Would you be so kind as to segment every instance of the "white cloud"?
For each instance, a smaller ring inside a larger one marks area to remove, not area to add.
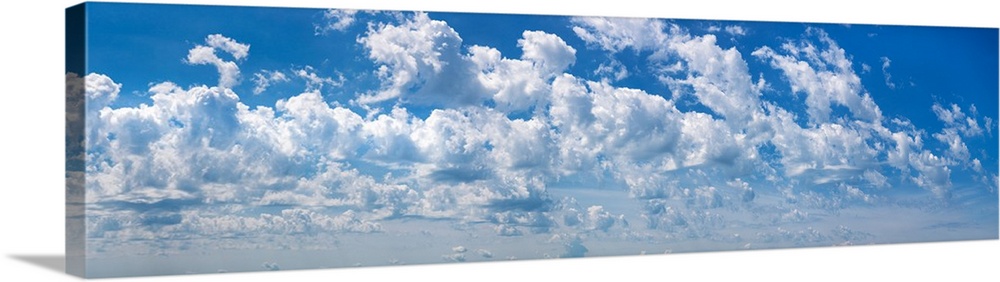
[[[568,45],[558,36],[540,31],[523,31],[523,38],[518,40],[518,46],[523,49],[522,59],[533,62],[537,68],[541,70],[543,75],[547,77],[560,73],[575,62],[575,56],[576,50]]]
[[[499,224],[495,226],[495,230],[498,236],[520,236],[524,234],[517,228],[516,227],[504,224]]]
[[[666,35],[663,31],[666,26],[662,21],[642,18],[611,18],[589,17],[577,17],[572,19],[574,33],[589,45],[599,47],[604,50],[616,53],[628,48],[632,48],[637,51],[651,49],[666,41]]]
[[[346,79],[342,76],[344,75],[338,73],[338,77],[335,79],[331,77],[323,77],[318,75],[312,66],[304,66],[306,67],[294,71],[294,75],[306,81],[306,91],[308,92],[321,90],[325,86],[337,87],[342,86]]]
[[[358,97],[357,102],[367,104],[402,98],[407,102],[442,105],[462,105],[477,104],[485,99],[485,90],[471,79],[474,75],[461,53],[462,39],[457,33],[443,21],[432,20],[424,13],[417,13],[399,25],[381,23],[369,26],[366,36],[358,38],[358,42],[365,46],[369,56],[379,67],[376,73],[383,82],[381,89],[375,92]]]
[[[993,123],[993,119],[990,117],[984,117],[984,125],[988,134],[989,134],[992,136]]]
[[[118,96],[122,85],[114,82],[110,77],[102,74],[92,73],[85,76],[85,90],[86,104],[89,109],[88,112],[98,112],[103,108],[109,106]]]
[[[484,258],[493,258],[494,256],[494,255],[491,251],[484,249],[477,249],[476,252],[478,254]]]
[[[596,75],[607,75],[612,77],[614,81],[619,81],[624,79],[629,76],[629,72],[627,68],[619,60],[612,59],[607,63],[602,63],[593,73]]]
[[[574,63],[576,50],[556,35],[538,31],[524,31],[517,44],[523,49],[521,59],[506,58],[496,49],[484,46],[471,46],[463,53],[462,39],[446,22],[429,19],[426,14],[418,13],[397,25],[382,23],[370,27],[365,36],[358,41],[368,49],[369,56],[378,66],[376,73],[383,82],[381,89],[359,96],[355,101],[362,104],[369,104],[392,100],[410,104],[418,104],[449,108],[481,105],[491,99],[497,110],[504,112],[525,112],[533,108],[537,111],[547,102],[545,98],[550,90],[548,82]]]
[[[723,50],[717,45],[715,36],[710,34],[700,37],[689,38],[683,37],[676,37],[670,43],[669,48],[683,59],[690,74],[685,80],[678,81],[692,86],[699,101],[728,120],[733,120],[735,125],[743,125],[751,121],[755,115],[759,116],[761,108],[759,99],[760,93],[756,91],[749,73],[748,68],[739,51],[734,48]]]
[[[466,261],[466,257],[464,253],[456,253],[454,254],[444,255],[442,256],[445,261],[452,262],[462,262]]]
[[[235,59],[240,60],[248,56],[250,45],[240,43],[230,38],[224,36],[220,34],[213,34],[206,37],[206,42],[208,46],[222,50],[232,55]]]
[[[582,244],[582,240],[578,235],[564,244],[565,252],[558,257],[563,258],[575,258],[584,257],[590,250]]]
[[[982,135],[982,130],[977,121],[972,117],[966,115],[963,111],[961,107],[956,104],[952,104],[950,108],[946,108],[937,103],[932,106],[932,110],[938,118],[940,120],[945,123],[947,129],[956,130],[966,137],[978,136]],[[970,109],[974,109],[975,105],[972,105]]]
[[[277,120],[278,126],[271,130],[278,130],[277,134],[285,135],[294,142],[298,143],[297,149],[293,154],[308,154],[315,153],[339,160],[353,157],[362,141],[361,130],[363,119],[358,115],[347,108],[339,107],[331,108],[318,92],[308,92],[286,99],[279,100],[276,104],[275,109],[282,113],[282,119]]]
[[[104,75],[88,74],[87,99],[97,108],[89,137],[87,191],[100,209],[87,229],[104,238],[156,238],[149,224],[168,232],[213,236],[290,235],[323,236],[333,232],[381,232],[383,219],[412,216],[488,225],[500,237],[568,230],[594,236],[618,236],[619,229],[629,231],[625,217],[613,204],[580,206],[572,200],[552,201],[548,187],[568,179],[620,186],[638,203],[647,228],[673,236],[718,240],[717,230],[741,223],[728,218],[733,211],[744,211],[779,222],[811,221],[807,208],[837,209],[853,202],[876,202],[897,168],[900,177],[945,198],[951,189],[951,167],[971,156],[962,139],[983,134],[972,106],[968,117],[957,105],[931,107],[946,128],[932,137],[947,147],[944,157],[923,146],[926,134],[907,121],[896,119],[884,125],[880,110],[862,87],[844,50],[820,30],[807,33],[822,44],[805,41],[785,44],[779,51],[764,46],[753,53],[787,77],[794,91],[804,92],[809,123],[804,126],[797,114],[765,99],[763,73],[756,84],[742,55],[736,48],[721,49],[714,35],[693,36],[657,20],[574,18],[574,32],[590,45],[612,53],[597,73],[623,78],[629,71],[613,55],[626,49],[649,53],[655,73],[673,90],[671,99],[639,89],[614,86],[608,79],[589,81],[564,72],[576,61],[576,50],[554,34],[526,30],[517,44],[523,51],[519,59],[506,58],[496,49],[486,46],[463,46],[461,36],[445,23],[419,13],[394,24],[372,24],[358,42],[365,47],[383,84],[356,98],[354,105],[381,107],[363,116],[348,107],[326,101],[319,90],[344,83],[344,78],[323,77],[309,66],[287,73],[263,70],[254,75],[256,95],[274,83],[299,78],[306,81],[306,92],[279,100],[274,106],[249,107],[230,89],[240,75],[235,64],[216,57],[215,50],[230,52],[237,61],[246,57],[250,47],[216,34],[189,51],[188,64],[214,64],[220,71],[220,87],[181,87],[167,81],[150,87],[151,105],[109,108],[122,86]],[[816,230],[782,231],[759,234],[760,239],[813,243],[827,239]],[[588,251],[579,236],[566,240],[564,256],[584,256]],[[773,200],[771,186],[786,200],[779,208],[768,212],[756,206]],[[145,215],[124,207],[170,205],[173,210]],[[469,249],[457,245],[444,259],[462,261]],[[849,108],[851,116],[832,117],[834,104]],[[410,103],[429,107],[429,113],[408,111]],[[488,259],[493,253],[476,251]]]
[[[882,65],[882,70],[885,80],[885,84],[891,89],[895,89],[896,87],[895,83],[892,82],[892,77],[888,70],[889,66],[890,68],[891,60],[887,57],[882,56],[884,57],[881,57]]]
[[[587,229],[592,230],[608,231],[612,227],[615,225],[619,218],[604,210],[603,206],[591,206],[587,208],[585,220]]]
[[[262,70],[254,74],[253,80],[255,85],[253,92],[256,96],[260,94],[267,90],[267,88],[271,86],[272,83],[281,82],[286,82],[290,80],[283,72],[279,71]]]
[[[904,171],[908,169],[911,154],[923,146],[923,143],[920,135],[912,134],[908,134],[904,132],[893,132],[891,138],[896,145],[894,150],[889,152],[887,157],[890,165]]]
[[[478,82],[491,97],[496,104],[496,110],[507,112],[523,111],[544,102],[543,98],[550,91],[543,75],[540,71],[541,64],[536,64],[530,61],[518,60],[503,58],[498,50],[491,48],[479,46],[472,46],[470,50],[469,60],[474,64],[474,69],[479,70],[477,74]]]
[[[215,53],[215,49],[220,49],[231,54],[235,59],[240,60],[246,57],[248,54],[250,46],[245,44],[239,43],[234,40],[218,34],[212,34],[205,39],[208,46],[198,45],[189,50],[186,62],[195,65],[202,65],[209,64],[216,67],[220,75],[218,86],[225,88],[231,88],[239,83],[240,70],[236,63],[231,61],[226,61],[218,57]]]
[[[746,182],[739,178],[726,182],[730,187],[735,188],[739,190],[739,201],[746,203],[752,202],[756,198],[756,194],[750,184]]]
[[[948,166],[948,161],[925,150],[917,154],[910,154],[910,164],[920,174],[910,179],[919,186],[929,190],[934,193],[938,198],[950,198],[950,190],[952,183],[950,178],[951,170]]]
[[[849,199],[860,200],[867,203],[873,203],[876,199],[875,197],[866,193],[861,189],[857,187],[842,183],[838,187],[846,194]]]
[[[778,122],[775,126],[775,135],[772,142],[782,154],[781,162],[789,176],[804,177],[817,184],[844,180],[852,177],[875,165],[878,151],[867,144],[867,133],[860,129],[848,126],[825,123],[816,128],[800,128],[785,112],[778,112]]]
[[[729,25],[724,28],[725,31],[730,34],[734,36],[739,36],[746,35],[747,32],[745,28],[741,26],[737,25]]]
[[[865,171],[862,175],[863,179],[867,181],[871,185],[876,188],[886,188],[890,187],[888,182],[888,178],[881,173],[872,169],[870,169]]]
[[[864,92],[860,79],[854,72],[852,68],[852,63],[848,58],[845,51],[824,32],[820,30],[809,28],[806,33],[817,38],[827,49],[822,50],[811,42],[801,42],[797,44],[790,42],[782,45],[782,49],[790,54],[781,56],[777,51],[766,46],[760,48],[751,53],[756,57],[770,61],[772,66],[782,71],[791,84],[792,91],[807,94],[806,102],[811,123],[816,124],[828,122],[831,118],[832,111],[831,102],[847,107],[855,118],[876,124],[882,123],[882,113],[869,94]]]
[[[967,147],[965,143],[954,128],[945,128],[942,132],[933,134],[933,137],[942,143],[947,145],[949,157],[961,161],[968,161],[970,155]]]
[[[411,136],[415,128],[423,127],[423,120],[413,117],[405,108],[394,107],[389,113],[378,115],[375,119],[365,122],[362,127],[366,135],[373,144],[372,148],[365,154],[365,158],[371,160],[382,163],[394,163],[398,165],[404,165],[410,163],[426,161],[423,154],[417,149],[415,141]]]
[[[332,30],[343,32],[355,23],[356,19],[357,10],[343,9],[329,9],[324,12],[323,16],[326,21],[321,25],[317,24],[315,28],[317,36],[319,34],[327,33]]]

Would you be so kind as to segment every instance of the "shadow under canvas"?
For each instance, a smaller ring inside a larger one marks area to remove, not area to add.
[[[33,264],[37,266],[62,273],[65,273],[66,261],[66,257],[63,255],[9,255],[9,257],[22,261]]]

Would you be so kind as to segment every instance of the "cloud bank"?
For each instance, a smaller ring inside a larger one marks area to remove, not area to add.
[[[597,250],[587,241],[597,238],[681,237],[743,243],[743,237],[718,232],[754,220],[778,225],[808,222],[815,217],[806,208],[835,212],[843,208],[893,203],[894,190],[930,195],[939,202],[951,201],[956,172],[971,175],[995,192],[997,174],[983,169],[983,163],[966,140],[992,136],[992,118],[978,115],[974,105],[934,104],[927,109],[938,118],[940,130],[921,129],[905,117],[886,115],[863,85],[848,52],[820,28],[807,28],[802,37],[774,46],[756,46],[751,50],[721,47],[715,34],[696,34],[668,21],[644,19],[570,18],[572,34],[586,45],[571,46],[556,33],[526,29],[514,43],[521,54],[504,54],[494,47],[466,44],[454,27],[423,12],[369,23],[355,39],[379,84],[344,100],[334,100],[322,91],[351,83],[350,78],[319,77],[311,66],[289,72],[255,70],[252,95],[266,95],[271,84],[305,82],[299,94],[279,98],[273,105],[248,106],[245,94],[232,90],[241,81],[238,63],[250,59],[250,45],[219,34],[210,34],[183,59],[186,64],[215,66],[220,75],[217,86],[159,83],[148,87],[149,101],[137,106],[116,106],[122,85],[100,72],[86,75],[87,128],[86,179],[89,236],[113,241],[165,238],[259,237],[265,235],[319,236],[323,234],[387,232],[385,225],[408,217],[488,225],[493,237],[514,237],[563,232],[560,257],[580,257]],[[844,227],[831,230],[780,228],[751,238],[761,243],[808,245],[822,242],[871,240],[871,235]],[[632,225],[617,205],[579,205],[574,198],[557,196],[553,189],[592,189],[596,182],[625,193],[641,224]],[[614,84],[626,76],[611,70],[628,49],[644,57],[664,94]],[[581,74],[570,73],[584,50],[603,53],[612,63]],[[355,23],[355,11],[324,12],[328,24],[321,29],[344,32]],[[444,260],[466,261],[466,247],[458,246]],[[739,25],[715,29],[739,37],[751,32]],[[766,78],[750,68],[752,60],[772,69]],[[786,81],[788,89],[771,89],[768,81]],[[233,61],[222,60],[215,51],[229,53]],[[480,257],[492,258],[491,251],[477,250]],[[266,262],[261,267],[277,271],[277,264]]]

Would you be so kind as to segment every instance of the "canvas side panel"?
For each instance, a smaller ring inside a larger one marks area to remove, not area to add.
[[[66,258],[66,273],[82,277],[86,277],[85,256],[85,187],[85,149],[84,145],[85,117],[85,102],[86,38],[86,2],[66,9],[65,16],[66,103],[65,146],[66,232],[65,236]]]

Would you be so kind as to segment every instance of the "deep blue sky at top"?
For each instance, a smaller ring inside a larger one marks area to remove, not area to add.
[[[303,80],[292,77],[291,71],[311,66],[318,75],[332,77],[342,73],[346,80],[343,87],[327,87],[322,90],[328,102],[338,101],[343,105],[357,94],[379,88],[372,72],[375,68],[356,39],[367,30],[366,22],[375,18],[386,22],[392,16],[360,14],[357,22],[345,32],[333,31],[317,35],[315,25],[324,23],[323,9],[166,5],[92,3],[95,8],[107,5],[115,8],[89,9],[89,71],[105,74],[124,86],[116,103],[119,107],[150,103],[146,91],[150,85],[169,80],[183,87],[195,85],[215,85],[218,75],[214,67],[207,65],[188,65],[183,62],[189,49],[204,42],[206,35],[218,33],[250,46],[250,55],[239,63],[242,83],[233,89],[247,105],[273,106],[275,101],[301,93],[305,87]],[[749,22],[667,20],[685,28],[693,35],[707,34],[710,27],[741,26],[747,31],[745,35],[732,36],[721,31],[717,33],[719,45],[724,48],[737,47],[755,80],[761,73],[772,87],[764,92],[765,100],[774,101],[790,110],[803,110],[789,105],[800,104],[803,95],[793,95],[780,73],[765,62],[749,54],[765,45],[779,50],[781,43],[800,40],[809,26],[823,29],[846,51],[865,88],[888,118],[905,117],[929,133],[939,132],[942,126],[930,108],[935,102],[945,106],[958,103],[966,112],[973,103],[980,114],[997,118],[997,29]],[[482,45],[496,48],[507,58],[519,58],[521,52],[517,42],[523,30],[541,30],[558,35],[577,50],[575,65],[568,70],[572,75],[593,80],[601,79],[592,71],[608,60],[608,55],[595,48],[589,48],[574,34],[569,17],[443,13],[430,13],[430,18],[445,21],[461,35],[465,46]],[[656,80],[643,60],[647,54],[626,50],[615,56],[629,67],[630,77],[613,85],[635,88],[670,97],[670,90]],[[265,69],[282,71],[291,77],[291,82],[276,84],[260,95],[253,95],[253,74]],[[987,155],[984,163],[996,163],[996,137],[967,141],[973,156]],[[895,88],[886,86],[883,70],[883,57],[892,60],[888,70]],[[218,53],[225,60],[233,60],[228,54]],[[427,116],[420,110],[413,110],[417,116]],[[393,102],[384,102],[382,106],[391,107]]]

